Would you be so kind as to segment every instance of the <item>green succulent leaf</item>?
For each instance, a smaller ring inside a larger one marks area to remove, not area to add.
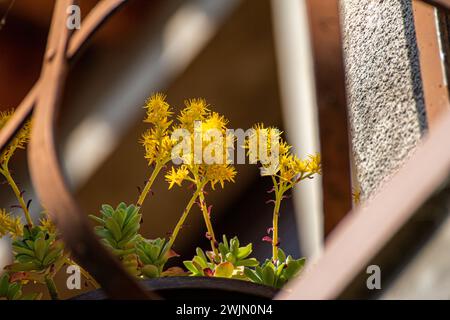
[[[286,255],[282,249],[280,248],[278,248],[278,257],[279,261],[284,262],[286,259]]]
[[[250,281],[261,284],[275,287],[276,288],[281,288],[290,280],[300,274],[305,264],[305,258],[295,259],[290,256],[287,257],[283,250],[278,249],[278,260],[275,265],[271,260],[266,260],[261,266],[257,265],[252,270],[249,266],[245,266],[244,273]]]
[[[142,268],[142,272],[145,277],[150,278],[155,278],[160,276],[160,273],[158,267],[148,264],[150,265],[147,265]]]
[[[248,258],[250,259],[239,260],[236,264],[237,266],[252,267],[257,267],[255,266],[259,265],[259,261],[254,258]]]
[[[0,297],[5,297],[8,291],[9,285],[9,278],[8,274],[5,273],[1,278],[0,276]]]
[[[241,248],[239,239],[235,237],[228,241],[227,237],[224,235],[222,236],[223,242],[219,243],[218,246],[219,254],[215,254],[211,251],[204,252],[201,248],[196,248],[196,254],[191,261],[185,261],[184,264],[192,276],[202,276],[206,274],[218,277],[237,278],[235,279],[249,280],[244,272],[244,267],[254,267],[260,264],[255,258],[248,258],[252,252],[252,245],[251,243]]]
[[[4,273],[0,278],[0,299],[15,300],[33,300],[40,299],[41,294],[35,294],[37,293],[22,295],[22,285],[18,282],[10,282],[10,277],[8,273]]]
[[[244,271],[244,273],[250,281],[257,283],[262,283],[263,281],[259,274],[256,271],[249,268],[245,268]]]
[[[63,254],[64,246],[61,241],[56,240],[56,235],[49,232],[48,230],[41,226],[36,226],[32,228],[25,226],[23,233],[24,234],[23,238],[15,240],[12,244],[13,252],[15,256],[15,260],[13,264],[7,267],[8,270],[17,272],[20,271],[44,271],[50,268],[57,260],[61,258]]]
[[[251,243],[246,246],[238,249],[237,258],[240,259],[244,259],[248,257],[251,254],[252,250],[252,245]]]
[[[150,240],[139,238],[136,244],[136,252],[140,260],[144,264],[143,271],[143,275],[147,277],[155,277],[153,271],[148,271],[144,272],[145,266],[153,266],[148,268],[150,270],[154,270],[155,267],[158,271],[157,276],[162,276],[164,267],[169,258],[173,257],[174,255],[169,254],[169,243],[165,239],[159,238]]]
[[[186,268],[194,275],[197,275],[199,272],[199,270],[197,269],[192,261],[184,261],[183,263]]]
[[[285,276],[287,280],[291,279],[298,275],[304,266],[306,261],[306,259],[304,258],[296,260],[289,256],[286,261],[286,267],[284,270],[284,276]]]
[[[100,217],[90,215],[90,218],[100,225],[95,228],[96,234],[100,237],[107,246],[113,249],[120,250],[132,247],[138,238],[139,237],[138,232],[140,228],[140,222],[142,217],[139,213],[139,208],[133,205],[128,206],[122,202],[115,209],[111,206],[106,204],[102,205],[102,208],[100,212]]]
[[[231,278],[233,274],[234,268],[233,264],[229,262],[223,262],[216,266],[215,270],[214,271],[214,276],[217,277]]]

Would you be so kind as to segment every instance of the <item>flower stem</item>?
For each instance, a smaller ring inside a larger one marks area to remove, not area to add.
[[[46,276],[45,278],[45,282],[47,286],[48,291],[52,300],[59,300],[59,295],[54,281],[51,276]]]
[[[217,242],[214,233],[211,221],[206,204],[204,194],[202,189],[198,189],[200,190],[199,196],[201,209],[203,214],[203,216],[207,229],[208,234],[209,234],[211,246],[213,251],[215,255],[218,255],[218,251],[216,247]]]
[[[137,206],[140,207],[142,206],[147,196],[151,189],[151,187],[160,171],[163,167],[163,165],[159,163],[157,163],[152,173],[143,190],[141,193],[137,202]]]
[[[12,189],[23,211],[28,225],[31,227],[33,226],[33,223],[28,209],[23,198],[22,194],[10,173],[8,167],[3,167],[0,171],[3,175]]]
[[[280,189],[280,191],[276,193],[275,206],[274,205],[273,218],[273,226],[272,247],[272,261],[275,262],[278,260],[278,248],[279,244],[278,233],[278,225],[279,213],[281,201],[283,194]]]
[[[184,210],[182,215],[176,225],[170,237],[169,244],[169,248],[172,248],[173,245],[178,235],[178,234],[182,227],[188,215],[198,196],[199,196],[200,190],[197,190],[193,195],[188,204]]]

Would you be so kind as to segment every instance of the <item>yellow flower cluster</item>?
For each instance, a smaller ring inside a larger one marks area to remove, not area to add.
[[[2,237],[6,235],[8,235],[14,238],[22,236],[23,232],[23,226],[20,220],[21,219],[17,217],[15,218],[13,217],[3,209],[0,209],[0,237]]]
[[[40,220],[40,226],[49,233],[52,234],[56,234],[57,231],[56,226],[53,222],[48,216],[48,212],[44,212],[44,218],[43,216]]]
[[[198,98],[196,99],[190,99],[185,101],[185,107],[180,113],[178,117],[179,124],[179,128],[187,129],[188,131],[193,132],[194,130],[194,121],[205,121],[210,113],[209,106],[204,99]]]
[[[25,149],[26,145],[29,141],[31,129],[31,124],[28,120],[23,127],[19,131],[6,148],[1,152],[0,157],[0,165],[3,167],[7,167],[10,159],[14,153],[18,149]],[[0,131],[4,127],[11,117],[12,117],[13,111],[1,112],[0,110]]]
[[[236,176],[236,172],[235,168],[230,165],[211,164],[213,165],[207,165],[204,171],[204,175],[207,181],[211,183],[211,187],[214,191],[216,183],[219,183],[222,188],[224,188],[224,182],[228,181],[229,182],[234,182],[235,176]]]
[[[309,155],[307,159],[300,159],[295,155],[289,153],[279,155],[280,159],[279,174],[283,181],[292,183],[296,183],[314,174],[320,174],[321,172],[320,154]]]
[[[250,157],[260,156],[262,152],[263,153],[267,153],[267,157],[276,156],[276,155],[271,153],[273,149],[278,148],[280,154],[287,153],[291,147],[284,142],[281,138],[282,133],[278,128],[274,127],[265,127],[261,122],[253,127],[245,146],[249,150],[248,153]],[[260,158],[255,160],[261,160]]]
[[[166,180],[169,184],[169,189],[171,189],[175,184],[179,186],[181,186],[182,182],[189,179],[189,172],[186,165],[183,165],[176,169],[173,167],[171,168],[171,172],[167,173],[166,176]]]
[[[170,189],[175,185],[181,186],[184,181],[190,181],[195,187],[194,194],[182,214],[170,237],[169,246],[172,246],[179,232],[193,205],[198,198],[210,241],[213,253],[218,255],[217,242],[214,233],[209,210],[206,204],[204,188],[209,182],[213,190],[216,184],[220,184],[223,188],[226,181],[233,182],[236,175],[235,169],[230,163],[229,150],[234,148],[234,136],[229,135],[227,131],[228,120],[223,116],[215,112],[210,111],[209,106],[204,99],[185,100],[185,107],[177,118],[178,122],[174,129],[181,133],[182,141],[176,142],[184,145],[177,155],[184,163],[177,168],[172,167],[165,177]]]
[[[279,230],[278,223],[281,201],[283,200],[285,192],[293,188],[297,183],[308,178],[312,178],[314,174],[321,174],[321,163],[320,154],[310,155],[304,159],[300,159],[296,155],[291,153],[291,146],[286,143],[281,137],[281,133],[277,128],[271,127],[266,128],[263,124],[258,124],[253,129],[244,147],[249,149],[250,160],[254,162],[257,161],[261,164],[261,175],[266,176],[271,176],[274,186],[273,190],[275,194],[273,215],[272,236],[271,240],[272,244],[272,261],[278,261],[279,238],[278,235]]]
[[[225,181],[234,182],[236,171],[229,161],[228,149],[233,147],[234,138],[227,134],[227,128],[228,120],[223,116],[215,112],[211,112],[208,105],[204,99],[192,99],[185,101],[185,107],[181,112],[178,118],[178,123],[177,129],[184,129],[190,133],[190,145],[189,152],[181,155],[184,164],[176,169],[172,168],[171,172],[166,175],[166,179],[169,184],[169,189],[176,185],[181,186],[183,181],[191,181],[199,187],[210,183],[213,190],[218,182],[223,189]],[[219,160],[208,162],[205,158],[204,150],[210,150],[209,157]],[[194,145],[200,140],[201,150],[200,155],[196,153]],[[211,132],[214,132],[220,136],[215,137]]]
[[[255,152],[262,167],[261,175],[279,177],[279,184],[284,183],[288,187],[292,187],[297,183],[316,174],[321,174],[321,163],[320,154],[310,155],[305,159],[299,159],[296,155],[291,153],[291,146],[281,138],[281,131],[273,127],[266,127],[262,124],[257,124],[254,128],[247,141],[245,147],[249,149],[250,158]],[[268,161],[264,162],[259,159],[261,156],[260,152],[267,156]],[[265,150],[261,150],[263,144]]]
[[[170,137],[171,133],[170,127],[172,122],[169,119],[173,113],[170,108],[170,106],[166,101],[166,96],[157,92],[151,96],[147,101],[145,106],[146,112],[146,117],[143,121],[152,125],[152,127],[144,132],[140,141],[145,149],[145,157],[148,161],[149,165],[160,164],[164,164],[170,160],[171,150],[173,146],[173,142]]]

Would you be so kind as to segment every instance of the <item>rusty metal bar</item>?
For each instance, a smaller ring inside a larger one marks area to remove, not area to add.
[[[58,108],[60,104],[65,81],[68,69],[68,60],[74,56],[93,33],[124,1],[110,0],[101,2],[86,19],[85,27],[72,38],[69,30],[65,28],[66,8],[70,5],[74,4],[74,0],[61,0],[56,3],[40,80],[36,84],[23,101],[6,127],[0,132],[0,147],[3,149],[28,117],[36,105],[36,109],[29,151],[29,164],[32,177],[40,198],[58,227],[67,246],[77,259],[98,281],[110,298],[136,299],[158,298],[157,295],[145,292],[126,272],[119,263],[100,243],[93,233],[85,216],[78,207],[69,190],[61,169],[55,145],[54,125]],[[57,194],[52,191],[58,190]]]
[[[415,24],[416,36],[419,53],[419,57],[423,90],[424,94],[425,104],[429,129],[434,131],[434,127],[442,113],[449,108],[449,94],[443,62],[441,58],[441,51],[436,12],[436,8],[418,0],[412,2]]]
[[[86,17],[82,22],[81,29],[74,33],[69,43],[67,51],[67,55],[68,59],[72,59],[81,48],[88,43],[88,41],[97,30],[106,22],[107,18],[111,17],[115,12],[121,8],[121,6],[128,2],[128,0],[111,0],[107,1],[103,0],[96,5]]]
[[[347,216],[330,236],[329,241],[322,256],[316,261],[307,267],[303,276],[292,284],[289,289],[279,295],[277,299],[330,299],[339,298],[346,289],[357,281],[357,275],[380,253],[383,248],[414,215],[421,206],[450,175],[450,148],[446,147],[450,133],[450,111],[446,111],[436,125],[433,133],[427,136],[414,154],[391,180],[371,201],[366,207],[356,209]]]
[[[95,32],[100,27],[112,16],[112,14],[122,7],[122,5],[128,2],[128,0],[104,0],[94,7],[83,22],[83,26],[80,30],[76,30],[70,39],[67,51],[67,58],[72,60],[81,50],[81,49]],[[39,79],[19,105],[12,117],[0,132],[0,152],[4,149],[27,119],[32,113],[38,95],[40,82]]]
[[[20,129],[31,114],[34,107],[39,90],[39,80],[29,92],[16,109],[14,113],[10,119],[0,131],[0,152],[4,150],[8,145],[15,135]]]
[[[425,2],[429,4],[446,10],[450,10],[450,0],[419,0]]]
[[[442,10],[437,8],[438,22],[439,26],[438,27],[439,31],[440,41],[443,58],[443,62],[446,76],[447,84],[447,89],[450,90],[448,83],[450,80],[450,11]]]
[[[316,87],[320,134],[321,151],[323,167],[323,199],[325,234],[329,234],[351,209],[352,205],[350,150],[345,83],[345,73],[342,48],[342,43],[340,23],[339,0],[318,1],[314,0],[306,0],[307,5],[312,45]]]

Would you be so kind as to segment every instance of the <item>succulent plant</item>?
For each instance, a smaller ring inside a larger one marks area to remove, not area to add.
[[[221,260],[232,263],[235,267],[242,266],[253,267],[260,264],[255,258],[248,258],[252,252],[252,242],[243,247],[240,247],[240,243],[238,238],[236,236],[229,241],[229,244],[225,235],[223,235],[223,242],[219,243],[219,249]]]
[[[116,254],[120,256],[128,253],[133,252],[133,245],[139,237],[138,232],[140,228],[140,223],[142,216],[139,212],[139,208],[133,205],[128,206],[122,202],[115,209],[109,205],[102,205],[101,214],[101,218],[90,214],[90,218],[101,224],[95,227],[96,234],[101,238],[102,242]]]
[[[8,273],[4,273],[0,278],[0,300],[35,300],[41,298],[41,294],[36,293],[22,294],[22,287],[21,283],[17,282],[10,282],[10,277]]]
[[[139,212],[139,208],[133,205],[128,206],[122,202],[115,209],[109,205],[103,205],[101,211],[101,218],[90,214],[90,218],[101,224],[95,227],[96,234],[100,237],[102,242],[122,261],[125,268],[130,274],[136,277],[140,275],[138,258],[136,252],[136,241],[141,237],[138,233],[142,216]]]
[[[63,252],[64,246],[62,242],[56,239],[55,235],[49,233],[39,226],[36,226],[31,228],[26,225],[23,229],[23,239],[13,241],[12,245],[13,251],[15,254],[15,262],[7,267],[7,269],[14,272],[21,271],[33,271],[42,272],[49,271],[48,268],[57,269],[64,264]]]
[[[305,263],[305,258],[298,259],[294,259],[289,255],[287,258],[282,249],[278,248],[278,259],[275,265],[272,261],[268,259],[260,266],[256,266],[256,269],[245,268],[244,272],[248,279],[249,279],[253,282],[277,288],[281,288],[286,282],[295,277],[301,272]]]
[[[196,250],[197,255],[193,259],[192,261],[184,261],[185,267],[190,271],[192,276],[208,276],[245,279],[244,271],[244,267],[253,267],[259,265],[259,262],[254,258],[248,258],[252,251],[252,245],[251,243],[241,248],[237,237],[232,238],[229,242],[224,234],[223,236],[223,242],[219,243],[218,247],[219,251],[219,255],[216,255],[212,252],[205,253],[202,249],[198,248]]]
[[[143,265],[141,270],[143,275],[147,278],[152,278],[159,277],[163,275],[163,269],[165,265],[169,258],[176,256],[176,255],[170,248],[169,242],[162,238],[153,239],[151,240],[140,238],[137,243],[136,250],[138,256],[140,260]]]
[[[23,229],[23,237],[19,240],[13,241],[12,246],[15,256],[14,263],[5,267],[11,273],[10,280],[15,283],[19,280],[22,281],[32,281],[47,285],[50,295],[54,299],[58,299],[58,293],[53,279],[55,275],[66,262],[67,257],[64,253],[64,246],[62,242],[56,239],[56,235],[48,232],[46,229],[40,226],[30,227],[26,224]],[[16,285],[10,290],[19,290]]]

